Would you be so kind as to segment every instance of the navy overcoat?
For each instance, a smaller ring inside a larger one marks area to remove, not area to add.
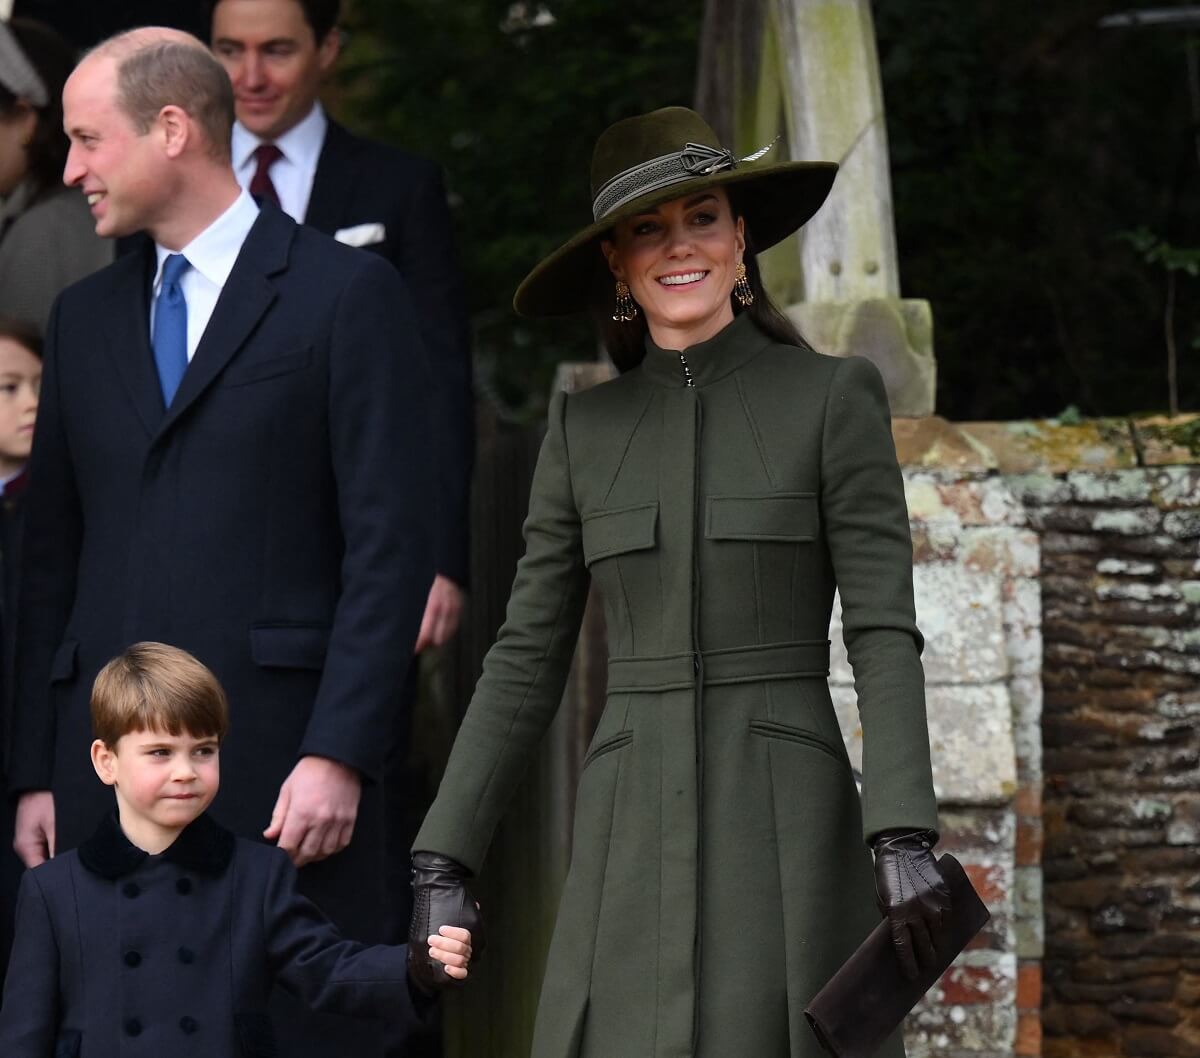
[[[18,905],[17,936],[0,1014],[0,1053],[7,1058],[129,1058],[170,1055],[180,1058],[264,1058],[278,1054],[267,1012],[268,995],[277,981],[313,1008],[357,1018],[391,1018],[410,1023],[427,1015],[428,1003],[410,992],[405,967],[406,947],[367,946],[345,939],[296,887],[296,872],[282,850],[236,838],[204,815],[187,828],[165,853],[151,857],[129,843],[112,813],[79,849],[59,856],[24,875]]]

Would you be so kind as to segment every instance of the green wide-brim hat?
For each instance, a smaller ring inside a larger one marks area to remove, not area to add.
[[[740,161],[718,144],[718,137],[696,112],[682,107],[668,107],[615,123],[599,136],[592,157],[591,182],[594,221],[539,263],[520,284],[514,298],[514,309],[526,317],[560,316],[586,310],[600,255],[599,243],[617,221],[671,200],[713,187],[739,188],[738,202],[756,253],[769,248],[800,228],[819,208],[829,193],[838,167],[834,162],[773,162],[761,158],[766,149]]]

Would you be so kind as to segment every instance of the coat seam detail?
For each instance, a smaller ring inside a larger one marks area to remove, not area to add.
[[[643,420],[653,401],[653,393],[647,399],[630,430],[623,449],[601,503],[606,505],[619,477],[634,438]]]
[[[771,468],[760,432],[745,395],[740,374],[735,373],[734,378],[737,391],[754,443],[769,484],[772,489],[778,489],[778,482]]]

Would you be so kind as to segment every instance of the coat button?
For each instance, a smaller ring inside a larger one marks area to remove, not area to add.
[[[124,896],[131,899],[138,897],[141,892],[140,886],[134,882],[126,882],[122,890]]]
[[[124,961],[127,966],[131,968],[136,968],[141,964],[142,958],[139,952],[132,950],[125,952]]]
[[[187,878],[178,878],[175,884],[177,892],[181,895],[187,895],[192,892],[193,886],[191,879]]]
[[[134,1017],[125,1020],[124,1025],[125,1034],[131,1037],[136,1037],[140,1035],[142,1031],[142,1024],[138,1018]]]
[[[193,951],[186,947],[180,947],[177,952],[178,958],[180,962],[186,965],[192,964],[195,959],[195,955]]]
[[[181,1029],[184,1033],[189,1035],[195,1032],[198,1027],[198,1022],[192,1017],[186,1015],[180,1018],[179,1025]]]

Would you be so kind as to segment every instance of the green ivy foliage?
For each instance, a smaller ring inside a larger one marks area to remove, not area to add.
[[[587,320],[522,321],[510,309],[514,290],[529,268],[590,220],[589,165],[596,135],[615,120],[662,106],[691,102],[702,8],[699,0],[638,4],[596,0],[554,0],[524,4],[498,0],[355,0],[349,45],[343,60],[343,108],[356,128],[437,160],[446,168],[473,324],[478,384],[504,417],[535,418],[544,410],[557,361],[595,358],[598,340]]]

